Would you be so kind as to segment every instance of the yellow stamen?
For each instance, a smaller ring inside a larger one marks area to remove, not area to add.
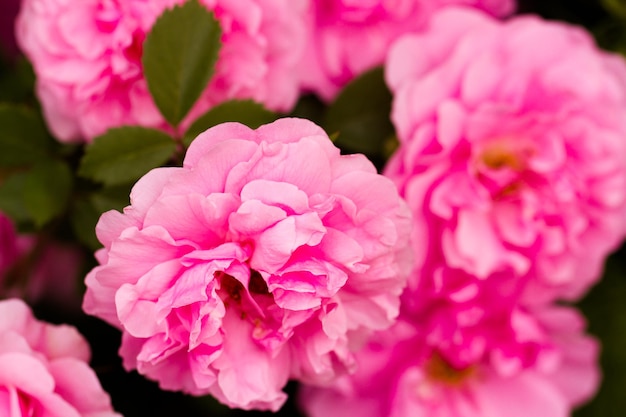
[[[482,154],[481,158],[483,163],[488,167],[494,169],[501,169],[505,167],[508,167],[514,170],[520,170],[523,168],[522,163],[516,154],[501,146],[494,146],[485,150]]]
[[[433,380],[444,383],[448,385],[458,385],[464,382],[468,378],[474,374],[475,368],[472,366],[462,369],[456,369],[447,362],[439,355],[435,354],[428,362],[426,365],[426,374]]]

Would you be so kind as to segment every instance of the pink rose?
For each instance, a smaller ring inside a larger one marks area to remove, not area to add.
[[[412,264],[409,240],[410,213],[390,180],[377,174],[372,164],[362,155],[341,156],[322,129],[305,119],[282,119],[254,130],[237,123],[226,123],[205,131],[191,144],[181,168],[158,168],[148,173],[132,188],[131,203],[122,214],[113,210],[102,215],[96,233],[105,247],[95,254],[101,265],[88,273],[84,309],[123,330],[121,351],[125,366],[158,381],[163,389],[179,390],[196,395],[212,394],[228,406],[277,410],[287,397],[281,390],[290,377],[313,384],[325,383],[355,366],[352,351],[372,330],[389,327],[398,313],[399,297]]]
[[[127,125],[166,128],[166,123],[157,110],[148,91],[141,64],[142,44],[157,17],[167,8],[185,0],[24,0],[17,22],[17,38],[20,46],[33,64],[37,78],[37,92],[50,128],[60,141],[88,141],[112,127]],[[201,0],[207,7],[214,12],[223,30],[223,44],[214,76],[192,113],[196,116],[225,100],[237,98],[254,99],[275,110],[289,110],[297,99],[298,83],[295,69],[300,57],[304,40],[300,9],[290,0],[244,0],[236,2],[224,0]]]
[[[104,392],[94,372],[88,365],[90,351],[87,343],[74,327],[63,325],[52,325],[36,320],[27,305],[17,299],[0,301],[0,415],[15,417],[39,416],[44,417],[121,417],[112,410],[108,394]]]
[[[520,299],[528,279],[521,279],[510,269],[491,274],[486,278],[474,276],[460,269],[440,267],[428,270],[432,275],[412,279],[402,298],[402,311],[419,321],[421,331],[428,335],[426,339],[428,345],[437,351],[442,360],[456,368],[465,368],[488,357],[513,358],[510,366],[516,369],[522,368],[533,362],[539,353],[541,346],[531,339],[519,336],[529,322],[526,316],[520,312]]]
[[[540,303],[557,298],[574,299],[580,297],[600,275],[605,258],[623,239],[626,227],[626,65],[621,57],[600,51],[586,31],[564,24],[547,22],[531,16],[518,17],[502,23],[474,10],[450,8],[435,15],[426,33],[403,37],[392,47],[386,67],[386,78],[394,94],[392,118],[402,144],[384,172],[397,183],[415,216],[414,242],[429,241],[430,245],[415,248],[418,253],[418,279],[428,280],[440,268],[457,268],[484,281],[494,274],[510,273],[525,281],[523,303]]]
[[[553,417],[566,417],[571,415],[571,410],[590,398],[598,387],[600,374],[597,366],[598,346],[595,340],[583,334],[584,321],[575,310],[563,307],[548,307],[530,314],[519,312],[526,317],[526,324],[519,328],[518,336],[543,346],[535,361],[522,369],[512,369],[505,361],[481,361],[462,368],[453,367],[427,345],[429,335],[423,332],[418,317],[400,321],[390,330],[379,333],[357,357],[360,367],[356,375],[343,377],[330,388],[306,387],[301,394],[301,403],[309,417],[333,417],[348,416],[371,417],[525,417],[530,416]]]
[[[401,35],[421,30],[429,18],[435,11],[450,4],[465,5],[482,9],[497,16],[505,16],[513,12],[516,0],[308,0],[310,3],[307,22],[308,32],[308,43],[305,56],[300,67],[302,86],[304,90],[313,91],[326,101],[332,100],[340,89],[354,78],[369,69],[383,64],[391,43]]]

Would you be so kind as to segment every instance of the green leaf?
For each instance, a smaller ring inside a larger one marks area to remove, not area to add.
[[[98,221],[103,213],[112,209],[120,211],[129,204],[129,195],[132,184],[123,184],[125,185],[104,188],[89,194],[78,197],[73,203],[71,215],[71,220],[72,228],[76,237],[84,244],[92,250],[96,250],[102,246],[96,236],[95,229]]]
[[[308,94],[300,97],[294,108],[289,115],[291,117],[305,118],[317,124],[321,124],[327,106],[316,96],[312,94]]]
[[[0,210],[14,221],[14,223],[25,223],[30,221],[30,216],[25,206],[23,196],[24,184],[29,172],[18,172],[2,180],[0,187]]]
[[[212,12],[195,0],[190,0],[182,5],[166,11],[158,18],[147,37],[144,44],[142,62],[149,90],[160,112],[171,125],[177,126],[186,115],[200,95],[211,78],[221,45],[220,41],[221,29]]]
[[[594,34],[599,44],[603,48],[608,49],[626,56],[626,22],[622,20],[607,19],[601,24],[594,28]]]
[[[4,104],[0,104],[0,145],[0,167],[5,168],[12,168],[34,164],[50,158],[50,151],[53,142],[47,131],[42,119],[34,112],[26,108]]]
[[[19,57],[5,68],[0,69],[0,101],[7,102],[21,103],[26,101],[33,104],[36,104],[34,93],[35,74],[30,63],[23,57]]]
[[[120,211],[130,204],[129,197],[133,184],[123,184],[117,186],[104,188],[92,194],[90,198],[95,208],[101,213],[113,209]]]
[[[116,185],[135,181],[151,169],[159,166],[166,162],[172,155],[176,148],[175,142],[166,134],[157,130],[138,127],[122,127],[113,129],[95,139],[87,148],[80,165],[78,174],[83,177],[101,182],[107,185]]]
[[[77,198],[73,203],[70,218],[73,231],[78,240],[92,250],[96,250],[102,246],[98,240],[95,233],[95,227],[100,217],[101,213],[88,198]]]
[[[0,210],[7,214],[17,223],[32,223],[37,227],[41,227],[62,213],[67,206],[73,186],[73,179],[71,171],[66,163],[55,160],[49,160],[24,171],[19,171],[5,178],[0,188]]]
[[[626,246],[622,245],[620,249],[608,258],[606,262],[603,276],[578,305],[588,320],[590,333],[597,337],[602,346],[602,353],[600,357],[600,364],[602,368],[603,382],[593,401],[577,411],[574,417],[622,417],[626,408],[626,401],[623,395],[623,388],[626,384],[626,358],[624,354],[626,350],[626,304],[624,300],[626,296]]]
[[[40,227],[63,212],[67,206],[72,189],[73,183],[73,179],[71,171],[66,163],[59,161],[51,161],[37,165],[30,170],[24,181],[23,198],[24,203],[36,226]]]
[[[185,133],[184,143],[188,146],[195,137],[209,128],[221,123],[228,122],[240,122],[254,129],[264,124],[269,123],[277,119],[277,115],[266,109],[260,104],[250,100],[232,100],[220,104],[198,118],[194,122]]]
[[[376,156],[380,157],[384,154],[385,142],[394,132],[393,126],[390,121],[391,103],[392,97],[384,81],[383,68],[376,68],[364,74],[346,86],[328,109],[322,125],[330,135],[338,133],[335,145],[348,152],[360,152],[370,156]]]

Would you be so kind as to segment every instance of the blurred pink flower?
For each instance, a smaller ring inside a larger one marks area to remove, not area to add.
[[[31,302],[46,302],[59,308],[80,311],[79,273],[83,260],[83,253],[78,246],[48,240],[44,235],[28,234],[19,234],[8,217],[0,213],[0,298],[13,297],[21,298]]]
[[[78,245],[53,241],[42,243],[41,249],[33,260],[27,279],[27,284],[19,296],[30,302],[44,302],[58,309],[63,309],[72,312],[80,312],[83,287],[81,282],[85,258],[84,253]]]
[[[106,212],[98,222],[97,235],[105,247],[96,254],[100,264],[86,277],[85,311],[100,317],[124,331],[121,351],[125,366],[158,381],[163,389],[181,390],[198,395],[210,393],[229,406],[277,410],[287,397],[281,390],[289,377],[311,383],[324,383],[354,368],[352,352],[371,331],[390,326],[398,313],[399,296],[412,265],[409,211],[390,180],[378,174],[372,164],[362,155],[341,156],[322,129],[305,119],[282,119],[254,131],[238,123],[226,123],[205,131],[190,146],[182,168],[159,168],[148,173],[132,188],[131,203],[123,212]]]
[[[16,230],[10,218],[0,212],[0,287],[2,285],[6,275],[32,247],[35,239],[32,237],[19,235]]]
[[[460,269],[440,267],[429,272],[432,276],[421,278],[417,284],[412,280],[402,296],[402,312],[420,322],[420,330],[427,335],[425,342],[431,347],[436,350],[443,360],[455,368],[462,369],[488,357],[513,358],[509,366],[516,369],[521,368],[533,362],[541,349],[541,345],[523,335],[529,321],[519,308],[520,297],[527,281],[515,275],[510,269],[492,274],[486,278],[479,278]]]
[[[477,362],[461,369],[455,368],[443,360],[439,354],[428,346],[418,317],[399,321],[392,329],[377,334],[366,348],[356,356],[360,366],[356,374],[344,377],[328,388],[305,387],[300,397],[304,409],[310,417],[333,417],[348,416],[371,417],[525,417],[530,416],[553,417],[566,417],[571,415],[571,410],[590,398],[598,387],[600,374],[597,366],[598,346],[595,340],[583,334],[584,320],[575,310],[563,307],[548,307],[530,314],[519,312],[526,317],[526,324],[520,327],[517,337],[533,341],[542,346],[536,360],[522,369],[513,369],[505,362],[494,360]]]
[[[605,257],[623,240],[626,227],[626,67],[621,57],[600,51],[586,31],[564,24],[547,22],[531,16],[518,17],[502,23],[471,9],[448,8],[434,16],[426,33],[403,37],[392,47],[386,67],[386,78],[394,94],[392,117],[401,145],[384,172],[395,181],[415,215],[414,242],[430,241],[430,245],[417,246],[417,280],[428,280],[440,268],[458,268],[481,280],[503,272],[525,279],[523,303],[542,303],[556,298],[577,299],[600,277]]]
[[[141,64],[143,42],[157,17],[167,8],[185,0],[24,0],[17,24],[17,42],[33,64],[37,78],[37,90],[49,127],[60,141],[88,141],[112,127],[127,125],[166,128],[166,124],[150,97]],[[300,10],[292,0],[244,0],[236,2],[224,0],[201,0],[209,9],[214,11],[223,31],[223,45],[214,75],[201,98],[192,111],[196,116],[227,99],[254,99],[274,110],[288,111],[297,100],[298,88],[296,66],[299,61],[304,41]]]
[[[369,69],[383,64],[391,43],[401,35],[421,30],[432,14],[437,10],[450,5],[465,5],[482,9],[497,16],[505,16],[513,12],[516,0],[309,0],[309,9],[307,23],[308,43],[303,61],[300,67],[302,88],[307,91],[313,91],[326,101],[332,100],[340,89],[354,78]]]
[[[52,325],[36,320],[27,305],[18,299],[0,300],[0,415],[15,417],[46,416],[81,417],[121,417],[112,408],[108,394],[104,392],[95,373],[88,365],[90,354],[89,346],[75,328],[65,325]]]

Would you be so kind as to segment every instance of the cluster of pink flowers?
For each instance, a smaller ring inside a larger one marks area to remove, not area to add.
[[[306,19],[307,34],[306,38],[308,43],[299,69],[302,87],[306,91],[313,91],[326,101],[332,100],[343,86],[360,74],[376,66],[382,65],[392,43],[402,35],[421,30],[429,19],[437,10],[455,4],[478,8],[499,17],[510,15],[515,9],[515,0],[338,0],[309,0],[309,8]]]
[[[448,5],[451,1],[370,1],[366,2],[306,0],[249,0],[242,2],[201,0],[215,14],[224,33],[215,75],[183,125],[187,125],[195,118],[217,104],[230,99],[253,99],[276,111],[289,111],[295,103],[300,90],[314,91],[326,100],[332,99],[342,86],[366,70],[383,63],[390,44],[402,34],[419,30],[434,11]],[[186,0],[101,0],[47,1],[44,6],[36,0],[24,0],[17,23],[17,36],[20,47],[32,62],[37,76],[37,92],[50,128],[60,141],[88,141],[112,127],[137,124],[143,126],[167,129],[167,124],[159,113],[150,96],[141,64],[142,44],[160,12]],[[510,14],[514,8],[513,0],[457,0],[451,3],[477,7],[499,16]],[[368,46],[365,51],[360,45],[365,40]]]
[[[162,389],[214,396],[226,406],[277,411],[287,399],[283,389],[290,378],[305,384],[299,401],[311,417],[355,416],[372,417],[565,417],[593,395],[599,383],[598,343],[585,333],[585,319],[574,309],[556,303],[577,301],[599,278],[606,258],[626,237],[626,65],[623,59],[600,50],[583,29],[526,16],[497,21],[515,11],[513,0],[200,0],[217,17],[223,32],[216,72],[182,126],[218,104],[231,99],[253,99],[276,111],[290,112],[301,92],[314,92],[328,102],[357,75],[382,63],[393,98],[392,118],[400,144],[381,176],[363,155],[341,155],[322,128],[304,119],[283,118],[254,130],[238,123],[224,123],[203,132],[190,144],[181,167],[160,167],[149,172],[134,185],[127,208],[102,214],[95,230],[103,247],[95,253],[98,265],[87,274],[83,310],[122,330],[122,365],[158,382]],[[142,44],[161,12],[186,0],[23,0],[16,28],[19,45],[34,65],[37,93],[50,129],[61,142],[88,142],[111,127],[137,125],[172,131],[151,98],[141,64]],[[118,417],[87,363],[90,349],[74,328],[39,323],[22,301],[0,301],[0,414],[87,417]],[[0,215],[0,280],[35,242],[18,236],[9,220]],[[55,282],[76,272],[76,252],[62,250],[41,255],[43,266],[32,269],[32,282],[47,285],[52,270]]]
[[[389,327],[398,314],[399,298],[412,264],[409,240],[410,213],[390,180],[376,173],[374,166],[361,155],[342,156],[321,128],[304,119],[280,119],[255,131],[236,123],[222,124],[204,132],[191,144],[181,168],[157,168],[146,175],[132,188],[131,203],[122,214],[113,210],[102,215],[96,231],[104,247],[96,255],[101,264],[86,277],[85,311],[98,316],[123,330],[121,353],[125,366],[158,381],[161,387],[199,395],[210,393],[230,406],[277,410],[287,397],[281,390],[289,377],[311,383],[325,383],[354,367],[353,348],[372,331]]]
[[[625,238],[626,226],[626,68],[622,58],[598,50],[589,34],[578,28],[522,16],[502,23],[474,10],[450,8],[434,15],[423,33],[403,36],[393,45],[386,64],[386,77],[394,96],[392,117],[401,145],[385,169],[411,207],[414,217],[413,241],[417,262],[404,295],[400,320],[391,330],[378,333],[357,358],[361,367],[354,376],[342,378],[327,388],[306,388],[301,401],[312,417],[350,414],[377,417],[389,416],[476,417],[537,415],[563,417],[592,396],[599,383],[597,342],[584,334],[584,319],[573,309],[553,305],[555,300],[577,300],[600,276],[605,257]]]
[[[37,93],[51,131],[60,141],[89,141],[109,128],[124,125],[138,125],[165,129],[167,125],[150,96],[141,63],[143,40],[162,11],[186,0],[96,0],[50,1],[23,0],[16,26],[18,44],[33,64],[37,78]],[[222,43],[215,74],[191,114],[196,116],[225,100],[237,98],[254,99],[275,110],[289,110],[295,102],[298,94],[298,78],[295,70],[304,44],[304,33],[300,23],[300,8],[297,2],[286,0],[249,0],[241,2],[222,0],[203,0],[202,4],[214,12],[223,29]]]
[[[0,415],[15,417],[46,416],[83,417],[122,417],[112,410],[109,397],[103,390],[94,372],[88,365],[90,350],[87,343],[74,327],[63,325],[57,326],[41,322],[35,319],[25,302],[15,299],[0,301]]]

